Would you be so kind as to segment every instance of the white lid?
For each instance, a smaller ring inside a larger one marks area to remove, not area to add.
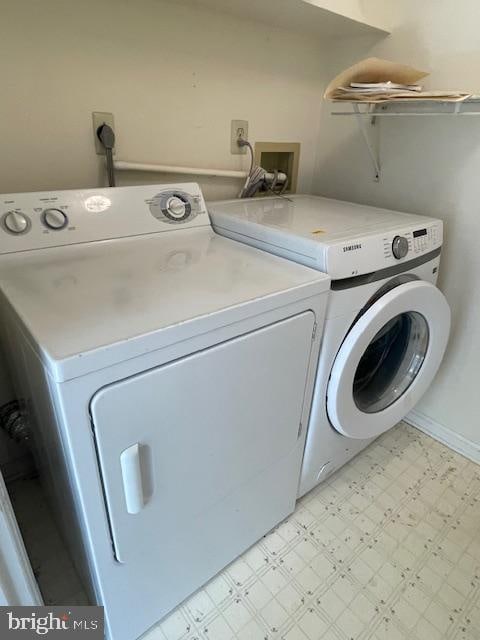
[[[346,277],[371,271],[386,267],[385,248],[397,233],[403,234],[423,225],[442,224],[432,218],[404,213],[310,195],[295,195],[288,197],[256,198],[208,203],[208,210],[214,227],[218,232],[226,235],[230,232],[244,236],[246,241],[253,240],[266,244],[251,243],[281,255],[286,255],[303,263],[329,273],[333,279]],[[352,264],[351,256],[342,255],[343,248],[367,238],[375,238],[375,246],[364,242],[364,248],[369,248],[361,256],[361,265]]]
[[[11,254],[0,258],[0,288],[22,322],[40,354],[57,380],[65,380],[215,328],[259,312],[245,305],[261,305],[259,299],[266,297],[270,309],[328,290],[330,279],[325,275],[220,237],[206,226],[172,233],[163,233]]]

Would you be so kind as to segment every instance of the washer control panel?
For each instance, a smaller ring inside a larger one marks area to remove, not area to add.
[[[385,260],[389,261],[393,260],[398,261],[403,259],[410,260],[429,252],[437,248],[442,245],[443,237],[443,227],[441,221],[433,220],[426,224],[421,224],[416,227],[404,230],[396,234],[383,237],[383,251]]]
[[[431,246],[435,246],[441,238],[441,233],[437,226],[431,226],[429,227],[419,228],[413,231],[412,236],[412,248],[415,253],[422,253],[429,249]]]
[[[408,215],[410,219],[419,218],[408,226],[396,225],[388,231],[372,233],[367,233],[354,237],[349,241],[336,242],[327,247],[327,270],[332,279],[339,279],[353,277],[363,274],[370,273],[408,262],[433,251],[441,247],[443,239],[443,225],[441,220],[418,216]]]
[[[0,195],[0,255],[14,252],[155,233],[170,232],[187,227],[210,226],[204,199],[198,183],[155,185],[64,191]]]

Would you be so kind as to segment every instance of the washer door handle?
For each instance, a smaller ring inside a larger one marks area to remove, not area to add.
[[[123,484],[127,512],[131,514],[138,514],[144,506],[145,502],[143,488],[140,454],[140,444],[136,443],[123,451],[120,456],[120,460]]]

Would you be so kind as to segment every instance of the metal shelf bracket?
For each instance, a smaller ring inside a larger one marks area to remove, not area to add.
[[[379,103],[353,102],[345,102],[350,106],[350,110],[332,111],[330,115],[339,116],[354,116],[366,145],[374,170],[374,178],[378,183],[381,177],[381,167],[379,155],[378,134],[374,139],[372,133],[378,118],[391,117],[445,116],[455,117],[480,116],[480,95],[472,95],[466,99],[457,101],[447,100],[392,100]]]
[[[380,182],[381,170],[378,146],[372,139],[371,134],[371,127],[375,126],[376,122],[376,117],[373,111],[369,120],[363,116],[366,115],[361,112],[357,104],[352,104],[357,124],[363,137],[365,143],[374,169],[374,181]]]

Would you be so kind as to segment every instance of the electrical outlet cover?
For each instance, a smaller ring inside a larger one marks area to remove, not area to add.
[[[246,147],[239,147],[237,143],[237,139],[241,136],[246,140],[248,140],[248,121],[244,120],[231,120],[231,153],[238,155],[244,155],[248,152]]]
[[[106,124],[110,126],[115,133],[114,120],[113,113],[105,112],[93,112],[92,115],[93,132],[96,154],[99,155],[105,155],[105,149],[102,144],[97,135],[97,130],[102,124]],[[115,149],[113,149],[113,153],[115,153]]]

